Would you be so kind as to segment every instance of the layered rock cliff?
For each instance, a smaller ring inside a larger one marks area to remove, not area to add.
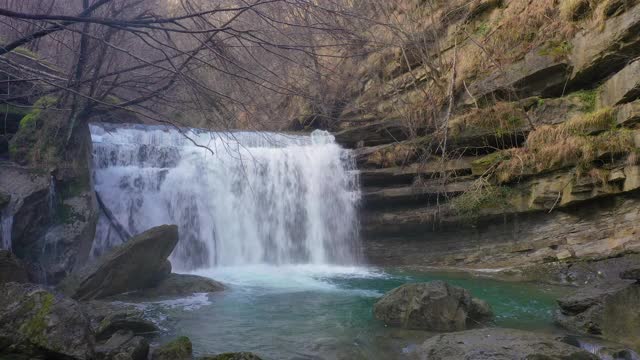
[[[359,61],[358,83],[345,86],[347,99],[333,128],[339,142],[354,149],[364,193],[362,223],[365,251],[371,262],[379,264],[496,268],[579,259],[599,259],[640,251],[640,191],[640,58],[640,5],[635,1],[572,1],[482,1],[443,3],[425,10],[422,2],[402,12],[431,11],[416,41],[375,53]]]

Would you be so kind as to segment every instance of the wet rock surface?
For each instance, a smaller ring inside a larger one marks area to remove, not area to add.
[[[598,360],[598,357],[577,347],[559,341],[547,335],[512,329],[488,328],[438,335],[424,342],[417,351],[419,359],[438,360],[463,359],[484,360],[544,359],[549,360]]]
[[[21,261],[14,256],[10,251],[6,250],[0,250],[0,285],[9,282],[16,282],[23,283],[28,282],[28,275],[26,270],[24,266]]]
[[[169,256],[178,242],[178,233],[176,225],[164,225],[149,230],[135,237],[96,260],[95,263],[70,276],[61,283],[59,287],[61,291],[75,299],[84,300],[97,299],[132,291],[153,287],[169,275],[166,263]]]
[[[383,321],[390,326],[411,329],[419,329],[433,331],[459,331],[486,322],[492,318],[493,314],[489,305],[480,299],[473,299],[467,290],[459,287],[450,285],[442,281],[433,281],[428,283],[406,284],[390,291],[374,304],[374,314],[377,319]]]
[[[640,314],[637,310],[640,306],[640,284],[629,282],[620,281],[602,283],[580,289],[573,294],[558,300],[559,310],[555,315],[556,322],[562,326],[576,333],[597,336],[632,347],[636,351],[640,350]]]

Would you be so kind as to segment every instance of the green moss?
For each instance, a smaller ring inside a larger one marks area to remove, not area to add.
[[[491,28],[488,22],[481,22],[476,29],[475,34],[479,35],[480,36],[486,36],[491,30]]]
[[[12,160],[22,164],[32,164],[55,163],[59,158],[62,148],[61,143],[63,131],[65,123],[63,118],[62,113],[49,110],[57,105],[58,99],[54,97],[46,96],[36,101],[29,112],[20,120],[18,132],[12,137],[10,144],[10,153]]]
[[[571,44],[567,41],[551,41],[547,43],[540,49],[539,54],[545,56],[550,56],[554,58],[554,59],[558,59],[565,58],[569,56],[573,48]]]
[[[34,315],[21,325],[19,332],[28,338],[31,343],[38,344],[44,344],[46,340],[47,318],[51,311],[54,301],[54,297],[52,294],[45,292],[40,293],[33,296],[40,296],[39,301],[40,307]],[[25,305],[25,309],[30,311],[36,309],[36,300],[30,298],[30,302]]]
[[[597,89],[593,89],[589,90],[583,90],[575,92],[568,96],[576,97],[581,101],[582,105],[581,110],[585,112],[592,112],[596,110],[597,104]]]
[[[504,160],[506,158],[502,152],[494,152],[479,159],[472,161],[471,166],[472,164],[472,171],[473,175],[480,176],[484,175],[490,168]]]

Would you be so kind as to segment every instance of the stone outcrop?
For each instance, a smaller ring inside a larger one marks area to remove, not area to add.
[[[43,357],[48,358],[93,359],[94,355],[94,339],[89,319],[83,312],[80,305],[76,302],[70,299],[56,295],[36,285],[28,284],[9,283],[0,286],[0,357],[18,355],[34,358]]]
[[[417,349],[418,358],[432,360],[466,359],[483,360],[541,359],[556,360],[598,360],[598,357],[579,348],[559,341],[547,335],[512,329],[488,328],[438,335],[427,340]]]
[[[28,275],[26,270],[24,266],[19,259],[18,259],[9,251],[0,249],[0,285],[9,282],[15,282],[24,283],[28,282]]]
[[[178,231],[176,225],[163,225],[149,230],[134,237],[124,244],[113,249],[108,253],[97,259],[95,263],[70,276],[61,283],[59,287],[64,293],[75,299],[84,300],[96,299],[152,287],[156,285],[169,275],[171,269],[167,259],[175,247],[178,241]]]
[[[426,283],[407,284],[390,291],[374,304],[374,314],[377,319],[383,321],[390,326],[411,329],[419,329],[433,331],[458,331],[490,320],[493,316],[490,306],[482,300],[473,298],[465,289],[450,285],[442,281],[435,281]]]
[[[556,314],[556,321],[565,328],[578,333],[595,336],[600,336],[606,339],[630,346],[636,351],[640,351],[640,342],[637,334],[640,334],[640,315],[637,310],[640,305],[640,284],[624,282],[606,282],[596,286],[583,288],[572,295],[558,300],[560,310]]]
[[[6,189],[11,200],[2,211],[3,215],[12,216],[11,248],[14,253],[29,266],[29,271],[38,282],[56,283],[73,270],[85,264],[91,247],[98,215],[97,205],[88,175],[84,177],[67,171],[54,171],[50,174],[35,167],[27,167],[9,163],[0,163],[0,189]]]
[[[192,360],[192,344],[189,338],[183,336],[176,339],[153,350],[151,356],[151,360]]]
[[[599,100],[601,106],[614,106],[630,102],[639,98],[640,98],[640,60],[636,60],[617,73],[604,83],[600,89]]]

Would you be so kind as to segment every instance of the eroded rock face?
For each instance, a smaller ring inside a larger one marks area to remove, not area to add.
[[[23,283],[28,282],[28,276],[25,268],[21,261],[14,256],[9,250],[0,250],[0,285],[9,282],[16,282]]]
[[[597,286],[584,288],[569,296],[558,300],[560,309],[555,316],[557,323],[568,329],[581,334],[600,336],[606,339],[630,346],[636,351],[640,350],[640,311],[640,284],[625,282],[612,283],[608,282]]]
[[[383,296],[374,306],[374,314],[376,318],[383,321],[390,326],[411,329],[418,329],[434,331],[459,331],[491,319],[493,314],[489,305],[481,300],[472,298],[468,291],[462,288],[450,285],[442,281],[435,281],[426,283],[407,284],[392,290]]]
[[[635,280],[636,282],[640,282],[640,267],[636,267],[636,268],[629,269],[623,272],[620,276],[622,279],[631,280]]]
[[[8,283],[0,286],[0,358],[14,354],[35,358],[41,357],[50,358],[94,359],[94,337],[88,317],[83,313],[79,304],[73,300],[56,295],[36,285],[29,284]]]
[[[458,359],[491,360],[534,359],[557,360],[597,360],[598,357],[581,349],[556,340],[547,335],[511,329],[488,328],[438,335],[424,342],[418,350],[418,358],[426,360],[443,360]]]
[[[80,300],[86,300],[102,298],[123,293],[152,287],[156,285],[169,275],[167,271],[167,259],[177,244],[178,238],[177,225],[163,225],[151,229],[133,238],[124,244],[115,248],[110,252],[97,259],[95,263],[70,276],[60,284],[59,289],[72,298]]]

